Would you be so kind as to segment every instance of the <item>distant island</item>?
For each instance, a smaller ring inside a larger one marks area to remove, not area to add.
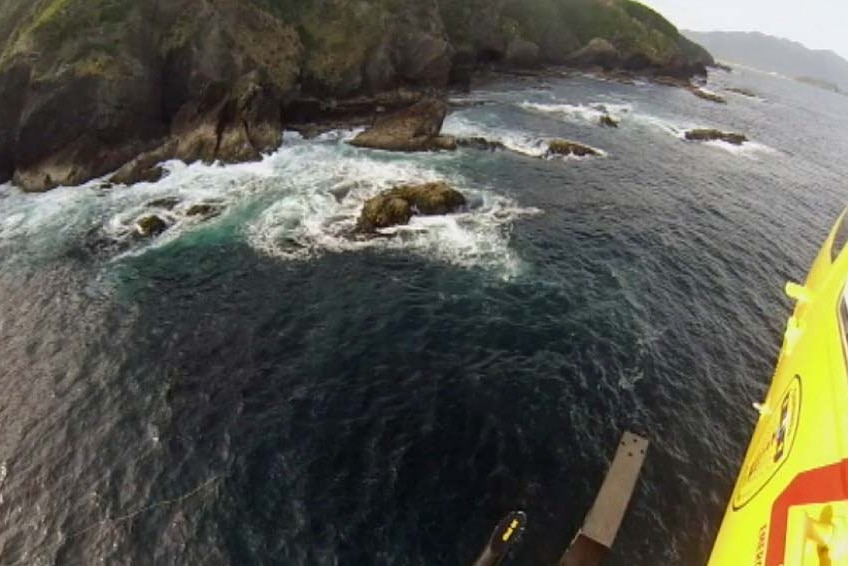
[[[775,72],[798,81],[836,92],[848,93],[848,62],[831,50],[812,50],[796,42],[755,32],[707,32],[683,31],[684,35],[704,46],[719,60],[753,67],[764,71]]]
[[[706,73],[705,66],[714,62],[709,53],[679,33],[678,29],[655,11],[630,0],[171,0],[0,0],[0,183],[10,180],[27,191],[44,191],[59,185],[76,185],[116,170],[132,161],[143,160],[114,181],[126,184],[160,174],[148,164],[169,159],[233,162],[257,159],[280,145],[282,129],[312,120],[358,116],[366,119],[413,103],[426,93],[466,84],[477,70],[561,65],[585,69],[621,70],[683,80]]]

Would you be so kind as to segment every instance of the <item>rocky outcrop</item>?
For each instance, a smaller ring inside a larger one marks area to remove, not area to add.
[[[176,143],[174,149],[174,157],[188,162],[200,160],[207,162],[219,160],[225,162],[236,162],[260,159],[262,153],[275,149],[281,144],[282,122],[279,100],[280,95],[271,83],[262,79],[257,71],[243,77],[230,89],[219,85],[210,85],[200,98],[183,106],[173,120],[172,137]]]
[[[436,182],[419,185],[402,185],[384,192],[366,201],[357,223],[357,231],[363,233],[372,233],[380,229],[407,224],[414,215],[441,215],[453,212],[466,205],[467,201],[463,195],[443,182]]]
[[[152,150],[142,153],[125,164],[113,175],[109,179],[109,184],[117,184],[130,185],[142,182],[157,182],[165,172],[159,164],[172,158],[176,152],[176,140],[170,141]]]
[[[110,182],[130,185],[138,182],[159,180],[163,172],[158,164],[169,159],[179,159],[186,162],[203,161],[208,163],[219,161],[230,163],[257,160],[266,152],[272,151],[280,145],[282,132],[282,121],[278,93],[273,86],[263,79],[257,71],[242,77],[231,89],[219,84],[209,85],[198,99],[184,105],[175,117],[169,138],[155,149],[143,153],[126,164],[111,178]]]
[[[353,146],[392,151],[415,151],[448,150],[456,149],[456,140],[448,136],[441,136],[440,132],[447,113],[447,104],[440,99],[429,98],[420,101],[409,108],[377,120],[373,126],[361,133],[349,143]]]
[[[578,157],[591,156],[597,156],[601,154],[595,149],[579,143],[567,140],[557,140],[548,141],[548,148],[545,157],[562,156],[574,156]]]
[[[745,135],[737,133],[731,133],[725,132],[715,129],[696,129],[685,132],[685,138],[690,141],[723,141],[735,145],[741,145],[749,140]]]
[[[687,86],[687,88],[692,94],[701,99],[720,104],[726,104],[726,99],[722,96],[694,85]]]

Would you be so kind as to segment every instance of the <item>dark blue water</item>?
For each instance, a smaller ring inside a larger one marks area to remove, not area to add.
[[[646,85],[627,86],[585,79],[495,83],[471,95],[486,104],[459,109],[447,122],[448,131],[488,135],[524,152],[389,155],[346,147],[343,133],[308,142],[289,135],[281,151],[260,164],[226,167],[169,165],[172,174],[159,184],[104,191],[93,185],[34,196],[0,190],[0,564],[410,564],[470,564],[503,514],[521,508],[529,514],[529,530],[511,564],[554,564],[589,508],[622,430],[631,429],[652,439],[645,470],[610,564],[703,564],[706,560],[756,417],[750,404],[763,398],[777,354],[789,303],[780,292],[785,279],[801,280],[845,199],[848,98],[763,75],[741,72],[713,76],[711,89],[743,85],[759,92],[761,101],[730,94],[727,107],[705,102],[682,90]],[[357,244],[344,237],[364,199],[399,181],[446,179],[471,198],[470,212],[421,222],[389,239]],[[162,196],[177,196],[182,202],[163,214],[174,227],[152,243],[131,238],[132,222]],[[606,151],[603,158],[547,161],[535,158],[543,139],[574,138]],[[747,133],[755,142],[739,149],[684,142],[681,131],[690,126],[713,126]],[[204,223],[184,215],[190,203],[212,200],[225,207],[223,215]],[[592,104],[604,104],[623,121],[619,130],[599,128]]]

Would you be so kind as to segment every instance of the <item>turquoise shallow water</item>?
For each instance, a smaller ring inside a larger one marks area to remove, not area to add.
[[[628,86],[588,79],[498,82],[459,98],[482,103],[457,109],[445,124],[449,132],[497,138],[517,152],[392,155],[346,147],[344,131],[306,142],[294,135],[262,163],[227,167],[169,164],[171,175],[158,184],[106,191],[91,186],[31,195],[0,189],[0,564],[468,564],[500,517],[516,507],[528,511],[529,529],[513,564],[551,564],[569,541],[591,503],[621,430],[631,429],[653,440],[641,483],[611,563],[696,564],[705,562],[756,415],[750,405],[765,392],[790,304],[780,293],[785,279],[801,279],[845,199],[848,98],[763,75],[739,72],[712,76],[710,89],[744,85],[760,93],[762,101],[729,94],[726,107],[708,103],[680,90],[642,84]],[[457,216],[422,219],[390,238],[358,243],[345,237],[364,199],[397,182],[445,179],[470,196],[470,210]],[[181,201],[171,210],[159,210],[173,226],[153,243],[128,237],[135,219],[166,195]],[[535,158],[544,139],[575,138],[605,151],[602,158],[548,161]],[[699,125],[744,131],[754,142],[742,148],[684,142],[681,131]],[[211,201],[223,206],[223,215],[204,223],[185,215],[190,204]],[[598,104],[623,120],[616,130],[597,127]]]

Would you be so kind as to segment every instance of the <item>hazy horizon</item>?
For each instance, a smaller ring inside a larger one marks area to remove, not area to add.
[[[848,20],[848,3],[836,5],[830,0],[809,0],[799,3],[786,0],[714,0],[709,3],[695,3],[690,0],[640,0],[668,18],[680,29],[696,31],[729,31],[758,32],[796,41],[811,49],[830,49],[848,61],[848,38],[841,29]]]

